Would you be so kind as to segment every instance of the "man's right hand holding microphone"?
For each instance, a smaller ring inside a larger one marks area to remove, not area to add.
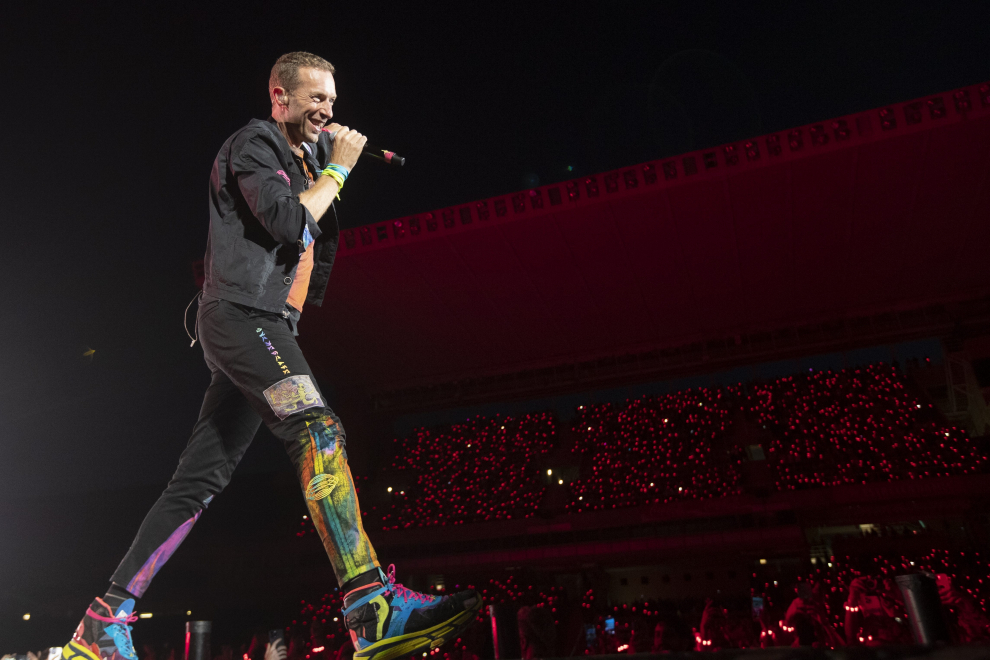
[[[312,188],[299,194],[299,202],[308,209],[316,221],[320,220],[342,188],[344,183],[360,157],[367,140],[366,136],[344,126],[332,122],[321,130],[333,134],[333,145],[329,164]]]

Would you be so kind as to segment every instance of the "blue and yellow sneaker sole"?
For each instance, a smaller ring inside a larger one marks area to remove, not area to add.
[[[62,660],[103,660],[98,655],[84,645],[72,639],[62,650]]]
[[[479,596],[474,605],[446,621],[426,629],[394,637],[384,639],[371,644],[363,649],[355,650],[353,660],[390,660],[427,650],[432,650],[455,638],[473,622],[482,605],[482,600]]]

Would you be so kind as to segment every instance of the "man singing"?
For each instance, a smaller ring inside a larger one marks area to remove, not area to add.
[[[329,122],[336,97],[333,66],[322,58],[302,51],[281,56],[272,69],[269,85],[272,115],[268,120],[253,120],[223,143],[210,176],[210,226],[205,259],[206,276],[196,321],[198,337],[212,375],[197,422],[172,480],[145,518],[131,546],[116,571],[106,595],[93,601],[62,655],[67,660],[136,660],[130,633],[134,605],[216,495],[224,488],[262,422],[283,442],[298,475],[307,505],[345,596],[343,613],[355,647],[355,660],[385,660],[436,647],[459,634],[473,620],[482,603],[479,594],[471,590],[438,598],[412,591],[395,582],[394,567],[385,575],[364,530],[345,448],[345,433],[340,421],[325,402],[294,336],[304,303],[321,305],[338,242],[338,229],[332,205],[355,166],[367,139],[358,132]]]

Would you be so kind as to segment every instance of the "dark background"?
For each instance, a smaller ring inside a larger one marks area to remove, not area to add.
[[[273,60],[289,50],[308,50],[326,57],[338,68],[335,118],[409,158],[407,167],[398,171],[362,162],[337,206],[343,227],[352,227],[799,125],[990,79],[986,34],[990,2],[872,2],[706,2],[474,4],[344,3],[217,3],[21,4],[3,9],[0,45],[6,87],[0,172],[3,351],[0,403],[0,643],[12,622],[6,612],[26,611],[58,590],[77,592],[80,605],[102,588],[146,510],[171,473],[195,419],[208,376],[198,347],[190,349],[179,318],[195,290],[191,265],[204,254],[207,224],[207,179],[214,155],[227,136],[251,118],[268,116],[267,81]],[[239,471],[244,483],[202,521],[188,543],[203,543],[210,526],[228,536],[281,533],[271,519],[296,505],[248,507],[250,495],[290,468],[283,452],[264,430]],[[325,393],[344,420],[361,395],[321,373]],[[358,471],[373,472],[378,460],[370,449],[388,437],[354,438],[348,448]]]

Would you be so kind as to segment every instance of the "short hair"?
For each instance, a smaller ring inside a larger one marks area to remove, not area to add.
[[[290,92],[299,84],[299,68],[310,68],[335,74],[335,68],[329,61],[317,55],[302,51],[298,51],[285,54],[279,57],[272,69],[269,82],[269,93],[272,98],[274,87],[281,87]]]

